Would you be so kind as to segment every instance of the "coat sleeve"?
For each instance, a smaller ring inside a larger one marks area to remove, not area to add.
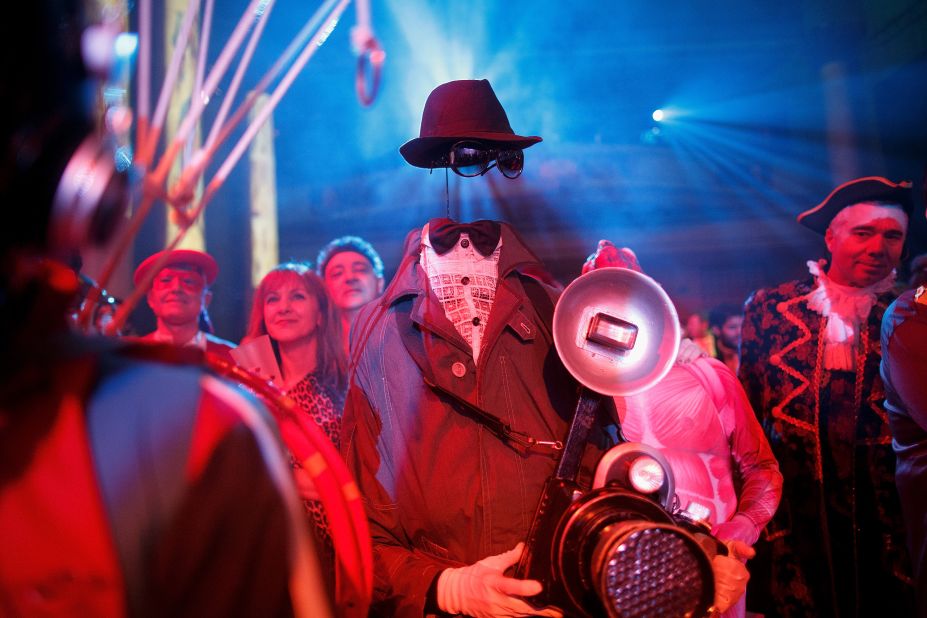
[[[882,325],[882,373],[889,391],[888,396],[888,403],[900,408],[923,430],[927,431],[927,389],[923,385],[924,378],[927,374],[927,310],[913,302],[910,298],[902,297],[895,305],[892,313],[887,313]],[[903,306],[902,299],[907,301]]]
[[[418,617],[424,616],[428,589],[439,573],[445,568],[458,565],[442,561],[413,548],[411,539],[405,534],[397,505],[379,479],[389,477],[391,463],[380,451],[379,437],[382,425],[363,390],[352,380],[347,397],[343,419],[343,455],[359,486],[367,511],[371,532],[374,557],[374,576],[373,613],[379,615]]]

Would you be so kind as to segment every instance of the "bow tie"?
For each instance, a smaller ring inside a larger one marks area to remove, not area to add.
[[[498,244],[501,233],[501,226],[497,221],[481,220],[466,224],[461,224],[445,218],[433,219],[429,222],[429,239],[432,246],[439,255],[443,255],[450,251],[457,243],[462,233],[467,233],[470,240],[479,253],[487,257],[491,255]]]

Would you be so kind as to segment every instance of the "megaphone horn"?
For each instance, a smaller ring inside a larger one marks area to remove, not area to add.
[[[677,355],[680,338],[680,325],[674,305],[662,287],[646,275],[624,268],[600,268],[583,275],[572,282],[561,295],[554,312],[553,331],[556,349],[567,370],[584,386],[603,395],[626,396],[645,390],[660,381],[670,369]]]

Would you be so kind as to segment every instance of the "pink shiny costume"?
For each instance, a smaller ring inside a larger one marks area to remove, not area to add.
[[[633,396],[615,398],[616,411],[625,438],[657,448],[667,459],[673,471],[680,510],[695,502],[708,509],[713,534],[722,541],[738,540],[753,545],[776,510],[781,497],[783,478],[770,446],[741,385],[734,373],[721,361],[702,356],[693,362],[675,364],[664,378],[650,389]],[[600,240],[594,253],[587,258],[582,270],[583,274],[597,268],[614,267],[643,272],[634,252],[627,247],[619,248],[607,240]],[[741,596],[740,600],[723,614],[724,618],[745,615],[745,597]]]
[[[683,509],[694,501],[709,509],[713,533],[723,540],[737,539],[752,545],[775,511],[781,496],[782,477],[770,447],[735,375],[719,360],[703,357],[691,363],[674,365],[665,378],[652,388],[631,397],[614,399],[625,438],[658,448],[667,457],[675,477],[677,494]],[[742,479],[739,496],[735,486],[735,477]]]
[[[723,362],[703,356],[690,364],[675,364],[665,378],[646,391],[629,397],[615,397],[615,403],[624,436],[629,440],[640,442],[659,449],[669,462],[675,478],[679,507],[683,510],[695,501],[709,510],[713,534],[723,541],[740,540],[752,546],[777,508],[782,492],[782,479],[777,462],[737,378]],[[742,598],[723,616],[744,616],[746,599]]]

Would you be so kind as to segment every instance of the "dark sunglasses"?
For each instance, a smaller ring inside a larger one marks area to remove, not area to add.
[[[524,158],[523,151],[519,149],[504,149],[487,148],[485,144],[474,141],[460,141],[453,145],[440,163],[439,167],[449,167],[457,174],[464,177],[474,177],[483,175],[496,166],[504,176],[511,179],[517,178],[522,173],[524,165]]]

